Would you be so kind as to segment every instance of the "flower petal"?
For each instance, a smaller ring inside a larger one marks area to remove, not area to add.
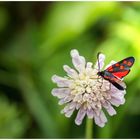
[[[112,96],[115,92],[115,94],[119,92],[123,95],[127,94],[126,93],[126,90],[120,90],[116,88],[116,87],[111,84],[111,90],[109,92]]]
[[[120,104],[124,104],[125,100],[124,101],[124,96],[126,92],[125,90],[123,91],[121,91],[117,89],[115,92],[110,92],[110,94],[113,100],[114,99],[118,100],[122,103]]]
[[[101,111],[100,117],[101,121],[105,123],[106,121],[107,123],[107,119],[103,111]]]
[[[85,70],[85,66],[86,62],[84,57],[79,55],[78,51],[75,49],[71,51],[72,61],[73,64],[76,69],[80,72],[83,72],[81,71]]]
[[[94,114],[95,123],[99,126],[101,127],[105,127],[104,126],[107,121],[107,119],[104,113],[102,112],[104,111],[101,111],[99,116],[96,114]]]
[[[59,100],[58,104],[60,105],[70,102],[73,98],[70,96],[66,96],[66,97]]]
[[[92,68],[93,64],[94,63],[88,62],[87,61],[86,68],[86,75],[90,77],[95,76],[93,77],[97,76],[97,73],[98,71]]]
[[[69,116],[70,118],[73,113],[75,109],[74,107],[73,109],[69,110],[65,113],[65,116],[69,118]]]
[[[117,114],[115,109],[111,106],[107,109],[106,109],[109,115],[112,116],[116,114]]]
[[[111,116],[115,115],[116,113],[115,109],[112,107],[110,103],[106,101],[106,102],[103,103],[103,107],[107,110],[108,114]]]
[[[92,62],[87,62],[86,67],[86,69],[91,69],[93,64]]]
[[[67,111],[76,107],[76,103],[74,102],[70,102],[72,103],[69,103],[65,106],[63,110],[65,111],[63,112],[67,112]]]
[[[92,119],[94,116],[94,112],[91,108],[90,111],[88,108],[87,110],[87,114],[88,118]]]
[[[78,73],[73,69],[66,65],[63,66],[63,67],[65,71],[66,71],[68,76],[75,79],[78,78]]]
[[[124,94],[121,92],[115,92],[117,93],[112,93],[111,96],[115,98],[120,99],[124,98]]]
[[[85,110],[82,108],[79,109],[76,119],[75,118],[75,122],[78,126],[79,125],[81,124],[86,114],[86,110]]]
[[[120,99],[116,98],[112,98],[108,101],[112,102],[110,103],[117,107],[120,105],[121,105],[125,103],[125,98]]]
[[[52,91],[52,95],[58,97],[59,98],[63,98],[67,96],[69,93],[70,95],[70,91],[72,91],[68,88],[54,88]]]
[[[81,106],[81,104],[79,103],[76,104],[76,109],[78,110]]]
[[[60,87],[69,87],[71,85],[72,81],[73,80],[69,80],[66,78],[61,77],[56,75],[55,75],[53,76],[52,77],[52,81],[55,83],[57,83],[57,86]]]
[[[104,65],[105,55],[103,54],[99,54],[98,60],[97,61],[94,67],[95,69],[100,70],[102,69]]]
[[[96,126],[97,125],[100,127],[104,127],[105,123],[104,123],[100,120],[99,116],[96,116],[95,114],[94,118]]]
[[[76,103],[70,102],[72,103],[67,104],[61,112],[62,113],[64,113],[66,117],[70,117],[73,113],[74,109],[75,111]]]

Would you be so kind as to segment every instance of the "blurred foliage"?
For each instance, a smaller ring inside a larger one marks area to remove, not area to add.
[[[3,138],[84,138],[85,120],[80,127],[74,124],[76,113],[69,119],[64,117],[60,112],[63,107],[57,104],[58,100],[51,95],[51,89],[56,86],[51,82],[51,77],[54,73],[63,76],[65,75],[62,67],[65,63],[71,66],[70,50],[74,48],[78,49],[81,55],[85,56],[88,61],[96,61],[97,52],[103,52],[106,56],[106,65],[112,60],[118,61],[129,56],[134,56],[136,60],[131,73],[125,78],[128,88],[127,87],[126,101],[125,105],[116,108],[118,114],[110,118],[108,115],[108,123],[104,128],[100,128],[94,125],[94,138],[140,138],[139,129],[140,131],[140,94],[139,96],[140,88],[139,74],[140,66],[140,15],[140,2],[12,2],[1,2],[0,5],[0,62],[0,137]]]
[[[20,111],[22,108],[21,106],[19,111],[19,109],[14,103],[12,104],[8,103],[7,99],[6,98],[1,96],[0,99],[0,121],[1,119],[0,124],[0,137],[3,138],[16,138],[20,137],[24,135],[25,131],[28,127],[28,122],[29,118],[27,118],[27,116],[25,112],[24,113]]]

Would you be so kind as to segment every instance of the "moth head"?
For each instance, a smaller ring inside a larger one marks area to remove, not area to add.
[[[96,74],[103,77],[104,75],[104,71],[100,71],[102,72],[99,72]]]

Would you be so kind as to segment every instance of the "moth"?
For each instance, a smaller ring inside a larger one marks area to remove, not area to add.
[[[117,89],[122,90],[124,90],[126,87],[122,80],[124,76],[125,77],[130,71],[130,69],[133,65],[135,61],[135,58],[133,57],[128,57],[110,66],[106,69],[102,71],[99,70],[99,72],[97,74],[114,85]],[[99,58],[98,60],[98,66],[99,64]],[[99,56],[100,52],[99,54],[98,52],[98,58]]]

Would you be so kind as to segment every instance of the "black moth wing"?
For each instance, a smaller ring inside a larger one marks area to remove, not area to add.
[[[101,75],[104,79],[109,81],[111,83],[117,88],[120,90],[124,90],[126,87],[125,83],[120,79],[119,79],[113,75],[113,74],[108,72],[108,71],[105,70],[105,72],[104,70],[102,75]],[[102,73],[102,72],[101,71],[101,73]]]
[[[127,75],[130,71],[130,69],[134,63],[135,60],[134,57],[130,57],[126,58],[108,67],[105,71],[109,71],[107,72],[111,73],[116,77],[120,79],[121,79]]]
[[[120,80],[118,80],[115,76],[115,79],[114,80],[108,79],[108,81],[114,85],[114,86],[120,90],[122,90],[126,89],[126,86],[124,82]]]

